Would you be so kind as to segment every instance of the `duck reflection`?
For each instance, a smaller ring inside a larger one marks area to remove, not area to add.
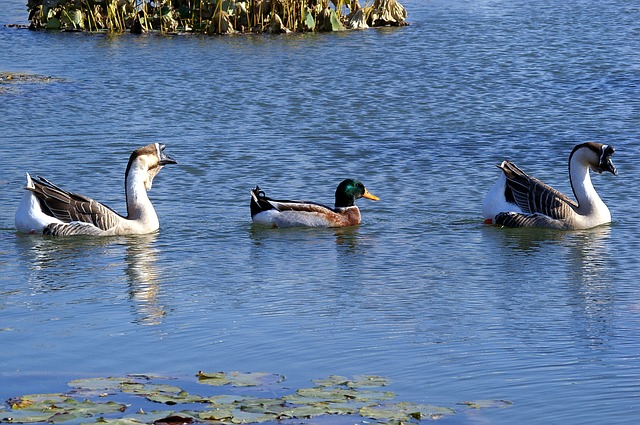
[[[342,255],[352,255],[358,253],[358,247],[361,236],[359,233],[359,226],[354,226],[335,228],[293,228],[275,229],[257,225],[251,225],[249,228],[249,236],[252,241],[253,248],[267,249],[266,244],[271,243],[278,244],[283,241],[288,244],[294,241],[301,242],[310,252],[315,250],[319,247],[335,238],[336,253],[338,258]],[[328,254],[328,251],[322,251],[325,258]]]
[[[125,271],[129,281],[129,295],[139,317],[135,322],[145,325],[159,325],[166,314],[166,308],[158,302],[159,288],[159,272],[157,267],[158,255],[158,249],[153,245],[157,238],[157,234],[150,234],[141,236],[127,237],[125,241],[126,249],[125,262],[126,266]]]
[[[356,254],[358,250],[358,226],[350,226],[352,227],[335,228],[336,246],[339,252],[339,253],[350,254]]]

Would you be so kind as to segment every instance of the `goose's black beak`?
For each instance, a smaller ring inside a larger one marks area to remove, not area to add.
[[[616,150],[610,146],[606,146],[601,157],[599,167],[602,172],[606,171],[610,172],[615,176],[619,175],[618,174],[617,170],[612,161],[611,157]]]
[[[177,164],[177,161],[172,158],[164,153],[164,150],[166,146],[162,143],[160,146],[160,155],[159,164],[162,166],[169,164]]]

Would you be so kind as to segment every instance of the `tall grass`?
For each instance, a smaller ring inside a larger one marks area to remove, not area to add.
[[[190,32],[214,34],[235,33],[333,31],[345,28],[362,27],[353,24],[355,12],[360,10],[360,19],[364,18],[368,26],[394,25],[405,25],[406,11],[397,0],[361,0],[366,3],[362,7],[358,0],[28,0],[29,15],[32,29],[106,31],[115,33],[156,31],[163,33]],[[319,21],[330,19],[330,25],[315,25]]]

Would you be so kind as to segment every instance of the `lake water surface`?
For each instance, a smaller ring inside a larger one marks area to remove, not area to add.
[[[0,400],[26,393],[65,391],[69,379],[153,372],[187,379],[198,371],[263,371],[283,374],[294,389],[329,375],[377,374],[386,377],[400,400],[454,407],[463,400],[510,400],[513,406],[457,415],[442,423],[622,424],[640,422],[640,266],[639,261],[640,7],[633,1],[405,1],[411,26],[321,35],[259,36],[116,36],[35,32],[3,26],[27,21],[24,0],[1,0],[0,13],[0,72],[24,72],[53,77],[48,83],[10,84],[0,97]],[[162,169],[150,194],[162,224],[158,235],[90,240],[17,235],[13,221],[26,172],[41,175],[68,189],[88,195],[123,212],[123,169],[132,150],[158,140],[180,164]],[[619,176],[593,176],[594,184],[612,212],[612,225],[581,232],[506,230],[482,225],[481,200],[498,176],[497,163],[508,157],[528,172],[570,195],[566,163],[573,145],[590,139],[613,145]],[[339,230],[267,229],[251,226],[248,191],[258,183],[269,196],[332,202],[336,184],[353,175],[382,200],[359,200],[364,222],[359,227]]]

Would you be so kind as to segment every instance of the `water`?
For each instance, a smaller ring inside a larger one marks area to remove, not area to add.
[[[464,400],[505,399],[515,403],[508,409],[484,409],[442,421],[457,423],[632,423],[640,420],[640,328],[638,174],[640,114],[640,8],[632,2],[610,0],[569,2],[433,1],[405,0],[411,27],[324,35],[200,37],[94,36],[0,28],[0,71],[25,72],[54,77],[50,83],[16,85],[0,96],[0,314],[0,399],[31,392],[64,391],[70,378],[150,372],[187,378],[199,370],[265,371],[285,374],[290,387],[305,386],[330,374],[377,374],[388,377],[400,400],[451,406]],[[27,170],[123,211],[122,175],[130,151],[155,140],[163,143],[180,164],[163,169],[150,194],[162,222],[159,235],[99,240],[59,240],[15,234],[13,217]],[[499,174],[494,165],[506,158],[562,191],[570,193],[565,161],[574,143],[594,139],[614,146],[619,176],[594,176],[594,183],[613,213],[613,225],[585,232],[511,231],[481,225],[481,200]],[[349,230],[277,230],[252,228],[249,216],[249,190],[258,183],[269,195],[331,202],[337,182],[355,175],[382,201],[359,200],[364,224]],[[25,23],[27,14],[21,0],[4,0],[0,6],[0,23]]]

